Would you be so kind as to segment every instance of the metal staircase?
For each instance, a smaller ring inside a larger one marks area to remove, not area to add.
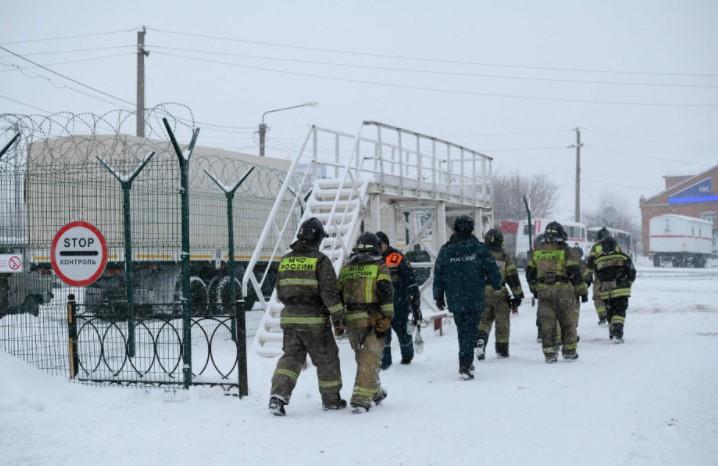
[[[322,222],[329,237],[324,239],[319,249],[332,260],[337,274],[348,256],[362,227],[370,231],[385,230],[397,238],[399,230],[409,232],[411,238],[404,246],[422,245],[430,254],[432,262],[440,245],[446,241],[447,212],[471,213],[481,218],[481,224],[492,224],[491,177],[491,157],[453,143],[419,133],[376,122],[364,121],[356,135],[339,132],[312,126],[299,153],[292,163],[258,241],[242,280],[243,296],[247,296],[248,287],[252,286],[265,311],[254,341],[254,349],[260,356],[273,357],[281,354],[283,337],[279,318],[283,306],[276,297],[275,290],[267,300],[261,290],[274,265],[287,250],[296,233],[297,226],[286,213],[288,203],[290,213],[302,210],[301,222],[315,216]],[[424,296],[425,317],[446,315],[433,308],[433,301]],[[258,262],[271,249],[271,255],[262,273],[256,272]],[[422,226],[417,229],[405,225],[404,212]],[[391,210],[402,210],[401,222],[391,221]],[[421,287],[430,293],[430,282]],[[371,136],[366,135],[367,129],[377,131]]]

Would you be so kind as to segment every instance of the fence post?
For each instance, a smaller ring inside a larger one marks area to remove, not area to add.
[[[256,167],[252,167],[232,186],[227,186],[220,182],[219,179],[206,170],[205,172],[225,194],[227,203],[228,241],[228,263],[230,302],[233,309],[228,312],[234,312],[234,317],[232,319],[232,336],[236,344],[237,352],[239,394],[240,398],[244,396],[248,395],[247,372],[246,335],[246,324],[244,304],[244,298],[236,299],[234,242],[233,201],[236,191]]]
[[[163,118],[163,122],[178,159],[181,173],[181,234],[182,250],[181,254],[182,266],[182,298],[181,296],[183,327],[183,379],[185,388],[189,388],[192,383],[192,352],[191,327],[190,246],[189,189],[189,163],[199,132],[199,127],[194,130],[186,153],[180,148],[167,118]]]
[[[128,305],[128,328],[127,355],[131,358],[135,356],[136,352],[135,327],[134,296],[134,271],[132,255],[131,216],[131,208],[130,194],[134,180],[155,154],[155,151],[148,155],[132,173],[128,175],[121,175],[106,162],[97,155],[96,158],[120,183],[123,194],[123,216],[124,236],[126,297]]]
[[[79,361],[77,339],[78,340],[76,314],[76,303],[74,294],[69,294],[67,298],[67,312],[68,334],[68,349],[69,375],[71,379],[76,378],[79,368]]]

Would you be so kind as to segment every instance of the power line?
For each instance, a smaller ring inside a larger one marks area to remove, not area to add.
[[[407,89],[450,94],[503,98],[519,100],[540,101],[610,105],[650,107],[695,108],[718,108],[718,104],[700,104],[666,103],[636,102],[583,99],[552,97],[533,96],[513,94],[480,92],[468,90],[409,85],[351,78],[345,78],[309,73],[292,71],[227,62],[205,58],[194,57],[163,52],[154,52],[159,55],[217,64],[280,74],[313,78],[318,79],[403,89]]]
[[[670,158],[643,154],[607,147],[599,145],[595,145],[591,144],[589,147],[608,152],[623,155],[629,155],[629,156],[647,159],[651,159],[661,161],[675,163],[687,164],[699,166],[706,166],[710,162],[698,162],[689,160],[681,159],[676,159]]]
[[[675,144],[649,139],[628,135],[600,130],[588,129],[588,131],[615,137],[649,143],[678,149],[687,150],[706,152],[713,154],[715,154],[716,150],[711,150],[700,147],[688,146]]]
[[[95,61],[107,59],[127,56],[136,54],[134,52],[125,53],[108,55],[64,61],[49,63],[45,64],[45,66],[57,66],[61,65]],[[14,64],[0,63],[0,64],[9,68],[5,70],[0,70],[0,73],[19,70],[23,70],[37,68],[35,65],[22,67]]]
[[[14,103],[25,106],[44,113],[52,113],[52,112],[21,101],[2,95],[0,95],[0,99],[1,98]]]
[[[0,49],[14,56],[32,64],[60,77],[76,84],[80,86],[116,100],[130,105],[134,105],[134,103],[125,99],[113,95],[77,80],[55,71],[45,66],[25,57],[0,45]]]
[[[613,70],[589,68],[555,67],[506,64],[450,59],[444,59],[392,54],[384,54],[319,47],[303,46],[285,43],[241,39],[205,34],[185,32],[153,28],[147,28],[155,32],[198,38],[226,41],[247,44],[303,50],[337,54],[418,61],[451,64],[472,65],[513,69],[524,69],[548,71],[617,74],[634,75],[665,76],[708,77],[718,77],[718,73],[659,72],[627,70]]]
[[[60,36],[43,38],[37,39],[23,40],[0,43],[0,46],[20,44],[33,43],[40,42],[61,40],[65,40],[98,36],[115,34],[135,31],[139,28],[133,28],[129,29],[125,29],[101,32],[80,34],[76,35]]]
[[[76,49],[56,50],[50,51],[46,51],[26,53],[22,54],[25,56],[50,55],[57,54],[80,53],[85,52],[107,50],[111,50],[127,48],[135,48],[135,45],[121,45],[119,46],[113,46],[99,47]]]
[[[405,72],[446,76],[469,77],[496,79],[564,83],[587,84],[651,87],[698,88],[718,89],[718,84],[705,85],[701,84],[665,83],[614,81],[549,78],[530,76],[518,76],[465,72],[444,71],[390,66],[362,65],[346,63],[315,60],[285,58],[251,54],[246,54],[196,49],[190,49],[177,47],[154,45],[153,49],[167,50],[244,58],[272,61],[276,62],[319,65],[358,69]]]

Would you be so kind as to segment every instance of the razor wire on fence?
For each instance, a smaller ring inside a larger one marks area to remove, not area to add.
[[[176,361],[189,356],[195,383],[237,382],[236,365],[226,364],[227,351],[233,352],[238,312],[232,299],[254,247],[286,174],[286,166],[279,161],[197,146],[188,167],[188,231],[183,236],[181,171],[173,145],[166,139],[169,131],[180,141],[189,141],[195,122],[188,108],[184,116],[176,116],[178,109],[167,104],[147,110],[148,137],[140,138],[122,133],[134,120],[132,112],[118,111],[102,115],[62,113],[46,116],[0,114],[0,146],[19,134],[19,138],[0,159],[0,258],[12,254],[22,257],[22,271],[0,274],[0,348],[46,370],[63,374],[72,368],[67,342],[74,329],[68,326],[68,303],[72,301],[76,314],[77,375],[80,379],[125,382],[184,383],[186,361]],[[50,265],[51,239],[64,224],[81,219],[96,226],[107,240],[108,264],[98,281],[81,289],[61,283]],[[248,336],[258,327],[262,311],[251,311],[256,295],[244,296]],[[230,186],[253,167],[251,175],[235,190],[231,204],[213,179]],[[189,244],[189,289],[183,281],[183,238]],[[231,220],[235,266],[229,267],[228,215]],[[296,226],[302,212],[290,212],[291,199],[287,199],[285,215]],[[183,300],[188,298],[191,315],[183,315]],[[159,122],[166,119],[167,131]],[[192,345],[185,346],[189,334]]]

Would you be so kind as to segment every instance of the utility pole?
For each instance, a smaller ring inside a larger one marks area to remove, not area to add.
[[[575,207],[574,222],[580,222],[580,164],[581,148],[583,145],[581,142],[581,138],[580,127],[575,127],[576,137],[576,144],[568,146],[568,148],[576,148],[576,165],[575,188]]]
[[[145,137],[145,67],[144,60],[146,56],[149,56],[149,51],[145,50],[145,42],[146,28],[144,25],[141,31],[137,31],[137,86],[136,109],[136,137]]]
[[[268,128],[266,124],[262,122],[262,123],[259,124],[259,155],[261,156],[265,156],[265,144],[267,128]]]

